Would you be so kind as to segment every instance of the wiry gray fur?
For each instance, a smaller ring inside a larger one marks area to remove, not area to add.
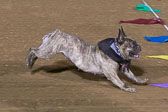
[[[119,68],[119,64],[111,59],[100,50],[97,45],[92,45],[85,42],[79,38],[77,37],[61,31],[57,29],[57,30],[44,36],[43,39],[42,43],[39,48],[30,48],[30,50],[26,58],[26,62],[29,68],[31,68],[37,58],[44,58],[42,59],[50,58],[54,56],[58,53],[62,53],[73,63],[80,69],[86,72],[90,72],[96,74],[104,74],[107,78],[109,80],[115,85],[119,87],[120,89],[131,92],[135,92],[135,88],[127,87],[125,85],[119,78],[117,74]],[[143,80],[136,77],[134,75],[130,70],[128,72],[127,69],[124,73],[127,77],[138,83],[144,83],[148,80],[146,79]]]

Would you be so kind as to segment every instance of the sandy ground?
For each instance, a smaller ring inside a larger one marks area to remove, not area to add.
[[[134,93],[125,92],[113,86],[105,77],[91,74],[80,71],[63,56],[64,55],[59,54],[53,58],[46,60],[39,59],[32,70],[28,69],[25,64],[25,57],[30,47],[38,47],[41,42],[41,38],[46,34],[53,31],[57,28],[74,35],[78,36],[87,42],[94,44],[103,39],[111,37],[117,37],[119,25],[118,23],[120,20],[124,20],[140,18],[151,18],[154,16],[149,12],[141,12],[135,10],[136,5],[142,2],[138,0],[61,0],[0,0],[0,71],[0,112],[168,112],[168,88],[151,87],[143,85],[136,85],[123,78],[124,82],[136,88],[138,92]],[[136,75],[149,78],[151,83],[168,83],[168,61],[146,58],[146,56],[151,55],[167,54],[168,43],[159,44],[148,42],[142,37],[147,36],[156,36],[167,35],[168,32],[160,25],[143,25],[123,24],[126,34],[134,38],[142,47],[141,57],[137,60],[132,61],[132,70]],[[168,12],[167,8],[168,0],[148,0],[148,2],[151,6],[164,12],[159,16],[167,22]]]

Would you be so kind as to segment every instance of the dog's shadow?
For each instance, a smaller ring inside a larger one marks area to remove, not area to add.
[[[95,75],[91,73],[84,72],[81,70],[80,70],[73,64],[69,61],[65,60],[60,60],[62,61],[57,61],[57,62],[52,64],[52,65],[43,66],[36,68],[31,71],[31,74],[34,74],[38,72],[43,71],[48,73],[55,74],[60,73],[66,71],[70,71],[75,74],[85,79],[95,81],[108,80],[104,77],[106,76],[100,75]]]
[[[60,73],[66,71],[70,71],[75,74],[85,79],[95,81],[102,81],[107,80],[105,76],[103,74],[101,75],[95,75],[91,73],[84,72],[80,70],[74,65],[69,61],[65,60],[61,60],[63,61],[58,61],[55,63],[51,65],[43,66],[33,69],[31,73],[34,74],[38,72],[43,71],[49,73],[54,73],[52,74]],[[140,76],[145,72],[142,69],[137,66],[133,66],[132,64],[131,69],[134,73],[135,74],[139,74],[137,75],[135,76]],[[129,79],[122,75],[124,74],[120,73],[119,72],[119,77],[122,79],[129,81],[130,81]]]

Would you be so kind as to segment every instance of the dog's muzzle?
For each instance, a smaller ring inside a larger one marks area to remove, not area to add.
[[[129,56],[133,58],[139,58],[139,54],[141,50],[141,46],[137,45],[135,49],[134,47],[134,50],[129,52]]]

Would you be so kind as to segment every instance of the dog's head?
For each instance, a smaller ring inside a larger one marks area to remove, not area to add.
[[[137,44],[135,40],[130,38],[131,37],[126,36],[122,27],[122,25],[119,29],[119,33],[117,39],[118,46],[121,53],[124,57],[126,60],[135,59],[139,57],[139,54],[141,50],[141,46]]]

